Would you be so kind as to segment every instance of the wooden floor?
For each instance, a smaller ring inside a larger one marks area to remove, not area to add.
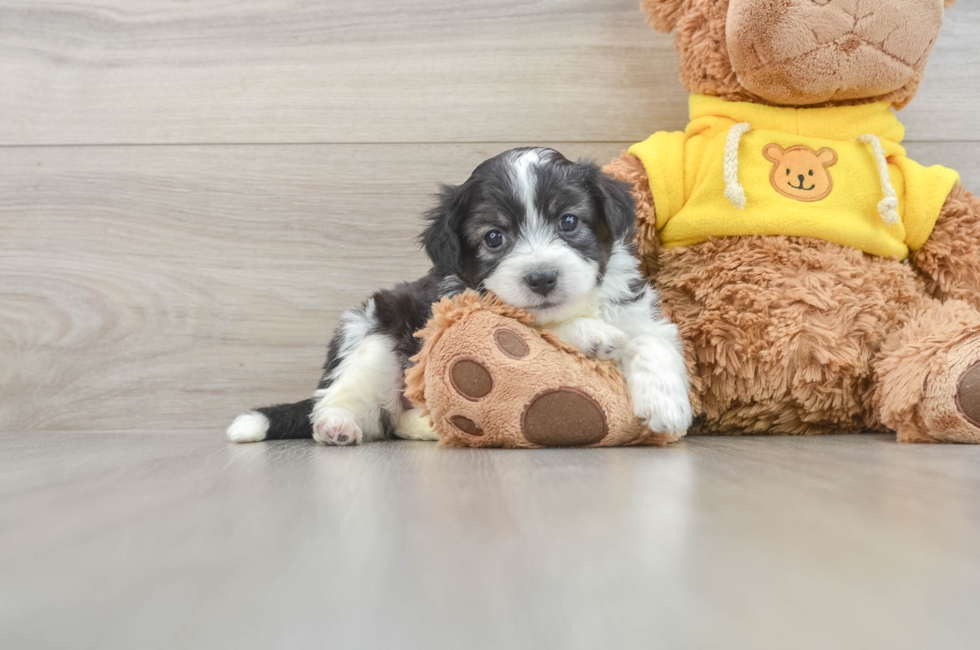
[[[299,441],[233,446],[211,432],[4,435],[0,460],[0,647],[12,649],[289,648],[510,648],[514,649],[675,648],[775,649],[878,648],[975,648],[980,632],[980,447],[897,445],[887,436],[800,438],[698,438],[668,448],[528,451],[441,449],[431,443],[380,443],[357,448],[329,448]]]

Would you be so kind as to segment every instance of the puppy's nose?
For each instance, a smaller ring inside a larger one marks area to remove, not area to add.
[[[805,179],[804,175],[800,174],[802,175],[798,175],[799,182],[801,187],[804,185]]]
[[[543,271],[539,270],[527,274],[524,279],[525,282],[531,290],[543,296],[547,296],[555,287],[557,283],[558,273],[553,270],[549,270]]]

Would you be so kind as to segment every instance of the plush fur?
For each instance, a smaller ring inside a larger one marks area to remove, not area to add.
[[[958,379],[980,356],[980,200],[958,185],[949,196],[930,239],[904,263],[806,237],[768,236],[718,238],[688,247],[661,250],[656,231],[656,213],[644,167],[637,158],[625,152],[604,169],[632,186],[637,213],[641,267],[661,292],[664,311],[680,328],[691,378],[691,399],[696,416],[693,433],[736,434],[804,434],[893,430],[903,442],[980,442],[980,430],[958,405],[972,387]],[[777,103],[744,89],[734,71],[728,41],[729,0],[640,0],[651,25],[662,31],[675,30],[682,80],[690,91],[737,101]],[[866,96],[814,103],[835,106],[885,100],[904,106],[915,94],[925,62],[924,54],[902,88],[877,95],[872,82]],[[795,7],[797,0],[739,0],[740,4]],[[883,0],[873,3],[879,11],[900,9],[905,0]],[[846,9],[855,4],[849,0],[829,0],[816,4],[839,3]]]
[[[969,192],[961,185],[957,185],[949,196],[942,214],[926,244],[912,254],[911,258],[915,268],[919,270],[929,294],[940,300],[956,299],[965,301],[980,309],[980,276],[971,261],[980,260],[980,199]]]
[[[912,99],[920,84],[929,50],[911,64],[912,71],[904,85],[888,92],[874,93],[844,99],[786,102],[771,99],[746,89],[737,76],[729,48],[727,36],[730,0],[640,0],[641,9],[646,13],[649,24],[658,30],[675,33],[675,48],[679,54],[681,80],[690,92],[717,96],[730,101],[749,101],[767,104],[786,104],[795,103],[818,106],[851,105],[890,100],[900,109]],[[776,17],[797,6],[805,10],[815,3],[810,0],[733,0],[747,8]],[[909,8],[902,5],[930,3],[934,0],[868,0],[883,6],[877,11],[905,12]],[[796,36],[800,39],[811,34],[805,16],[800,18]],[[844,5],[843,11],[856,12],[859,3],[854,0],[830,0],[835,4]],[[747,23],[753,30],[764,29],[768,26],[757,14]],[[850,56],[849,47],[841,39],[840,57]],[[746,34],[747,41],[758,38],[759,34],[752,31]],[[950,8],[955,0],[946,0],[946,6]],[[830,46],[836,46],[831,39]]]

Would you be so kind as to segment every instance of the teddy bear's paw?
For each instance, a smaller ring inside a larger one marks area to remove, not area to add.
[[[421,409],[410,409],[401,414],[395,429],[395,436],[401,439],[412,440],[436,441],[440,438],[433,427],[429,418],[423,415]]]
[[[929,376],[923,396],[917,408],[922,428],[916,435],[911,427],[904,428],[896,427],[901,442],[950,442],[980,444],[980,338],[971,338],[951,349],[947,354],[942,367]]]
[[[601,320],[588,318],[582,318],[560,325],[553,330],[561,340],[573,346],[587,356],[604,360],[615,358],[628,339],[625,333],[620,329]]]
[[[343,446],[360,444],[363,438],[362,430],[358,425],[353,413],[343,408],[328,408],[320,412],[314,426],[313,438],[319,442],[330,445]]]

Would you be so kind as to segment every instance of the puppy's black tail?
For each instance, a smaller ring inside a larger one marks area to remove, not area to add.
[[[314,404],[314,399],[310,398],[296,403],[282,404],[254,409],[237,417],[227,430],[227,437],[234,442],[253,442],[271,439],[286,439],[311,438],[313,433],[310,417]]]

